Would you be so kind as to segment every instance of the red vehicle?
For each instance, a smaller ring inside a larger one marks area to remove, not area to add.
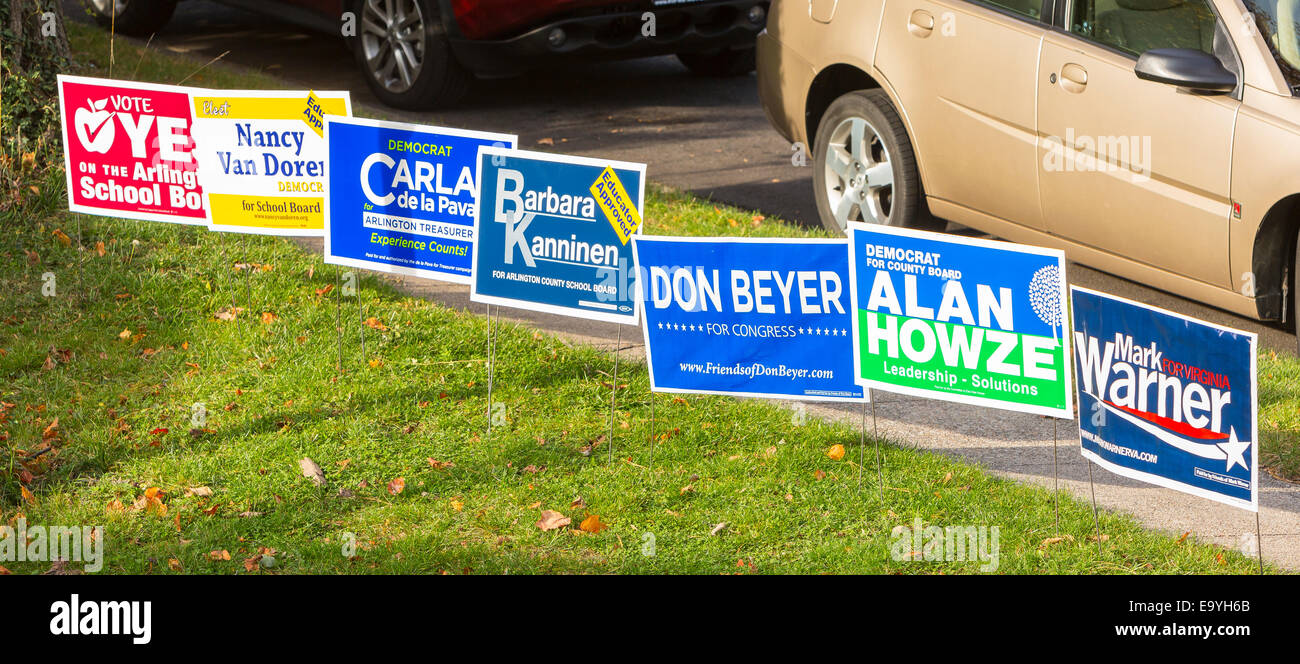
[[[770,0],[217,0],[222,3],[275,16],[325,32],[342,35],[349,22],[356,30],[347,37],[371,88],[382,101],[396,107],[417,109],[452,104],[460,98],[474,74],[499,75],[518,73],[558,59],[629,58],[675,54],[689,70],[705,76],[745,75],[755,68],[755,38],[765,25]],[[170,18],[179,0],[89,0],[101,23],[125,34],[146,36],[161,29]]]

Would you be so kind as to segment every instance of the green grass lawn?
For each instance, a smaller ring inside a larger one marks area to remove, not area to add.
[[[1056,539],[1052,493],[993,477],[974,466],[892,444],[881,445],[886,489],[882,500],[875,483],[875,448],[848,425],[800,420],[774,404],[717,397],[654,396],[654,439],[645,366],[625,361],[619,369],[612,458],[608,414],[613,356],[517,325],[502,328],[490,409],[484,318],[403,296],[381,280],[365,277],[357,298],[338,298],[337,271],[289,240],[213,235],[201,229],[71,215],[63,211],[61,172],[51,172],[18,212],[0,216],[0,422],[0,522],[105,526],[107,573],[972,573],[984,563],[895,561],[891,533],[899,525],[998,527],[1000,573],[1252,573],[1256,562],[1238,553],[1145,530],[1129,517],[1102,512],[1099,555],[1090,505],[1062,495],[1060,540]],[[803,229],[655,188],[647,204],[648,233],[804,235]],[[178,80],[195,67],[151,54],[138,71],[155,80]],[[71,34],[79,52],[97,58],[94,33],[75,27]],[[305,477],[298,462],[308,457],[323,469],[323,487]],[[204,85],[250,84],[212,68]],[[550,531],[537,526],[547,509],[571,521]],[[15,573],[45,572],[49,563],[4,563]],[[56,277],[57,297],[41,296],[46,272]],[[119,41],[119,63],[138,54]],[[273,551],[274,567],[259,567],[261,553]],[[336,325],[345,333],[342,372]],[[501,419],[488,436],[488,411]]]

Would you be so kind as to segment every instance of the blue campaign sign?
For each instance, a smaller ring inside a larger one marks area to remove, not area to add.
[[[1115,473],[1253,511],[1258,510],[1258,451],[1256,367],[1256,336],[1093,291],[1071,287],[1080,419],[1082,455]]]
[[[638,298],[645,315],[644,331],[652,390],[663,392],[706,393],[816,401],[864,401],[864,389],[855,383],[852,360],[852,330],[847,247],[843,240],[779,240],[740,238],[689,238],[641,236],[633,241],[637,270]]]
[[[325,138],[328,145],[327,169],[329,184],[325,208],[325,263],[354,267],[460,283],[469,283],[474,241],[474,222],[477,206],[477,170],[479,149],[487,146],[514,147],[515,136],[336,116],[325,116]]]
[[[630,237],[639,232],[644,204],[645,165],[541,153],[491,148],[480,151],[480,201],[475,228],[478,240],[474,253],[471,301],[631,325],[637,324]]]

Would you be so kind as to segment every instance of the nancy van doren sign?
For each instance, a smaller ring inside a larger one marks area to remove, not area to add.
[[[1256,336],[1081,288],[1071,288],[1082,455],[1118,474],[1257,512],[1258,427],[1256,381]]]
[[[888,391],[1065,418],[1073,418],[1066,315],[1064,256],[1060,251],[999,242],[865,224],[850,225],[850,246],[855,362],[861,384]]]
[[[325,260],[329,263],[459,283],[469,283],[475,234],[474,222],[478,205],[476,175],[479,149],[485,146],[514,147],[515,136],[352,118],[325,116],[325,136],[329,153],[328,172],[329,188],[326,207]]]
[[[323,135],[323,114],[350,116],[350,100],[348,92],[193,91],[195,152],[202,167],[198,172],[210,215],[211,230],[287,236],[322,236],[324,220],[323,205],[326,189],[326,145]]]
[[[208,224],[199,180],[191,132],[193,121],[189,88],[59,75],[58,80],[69,207],[71,211],[95,215],[199,225]]]
[[[667,392],[708,393],[818,401],[863,401],[864,390],[854,380],[847,252],[844,241],[639,237],[633,240],[641,302],[645,317],[645,337],[652,390]]]
[[[471,293],[472,301],[624,324],[637,324],[633,279],[631,237],[640,231],[644,197],[645,165],[540,153],[487,148],[480,152],[480,206],[478,212]]]

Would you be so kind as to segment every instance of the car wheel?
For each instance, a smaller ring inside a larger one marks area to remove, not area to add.
[[[707,53],[681,53],[676,56],[684,66],[696,75],[714,77],[731,77],[745,75],[756,70],[756,48],[751,47],[739,49],[728,49]]]
[[[131,36],[146,36],[156,33],[169,21],[176,7],[177,0],[89,0],[98,24],[115,32]]]
[[[384,103],[398,108],[418,110],[451,105],[460,100],[468,89],[470,74],[453,56],[436,0],[363,0],[358,7],[359,32],[352,40],[355,57],[372,92]]]
[[[885,93],[879,89],[847,93],[831,104],[820,124],[814,146],[814,175],[815,195],[822,224],[836,234],[844,234],[850,221],[929,230],[943,230],[944,222],[931,216],[924,201],[912,146],[901,121]]]

